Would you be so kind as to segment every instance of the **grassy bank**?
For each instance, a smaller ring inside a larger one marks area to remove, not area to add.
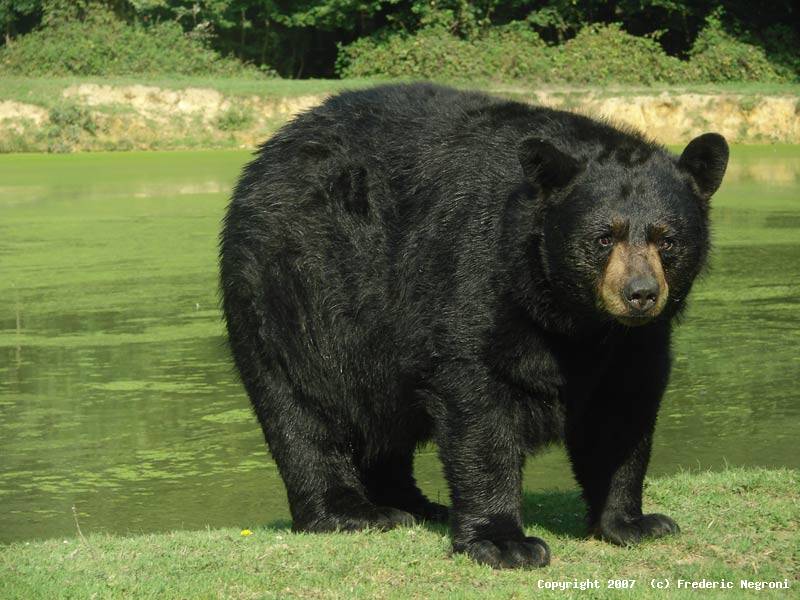
[[[345,89],[361,88],[385,81],[376,79],[308,80],[189,77],[166,78],[90,77],[38,78],[8,77],[0,78],[0,152],[49,152],[223,148],[253,148],[298,112],[320,103],[329,95]],[[595,87],[531,86],[518,83],[476,82],[471,86],[516,100],[604,116],[644,131],[663,143],[682,144],[693,136],[708,130],[720,131],[733,143],[800,143],[800,84],[732,84],[675,86],[617,86]]]
[[[618,548],[584,537],[581,502],[575,493],[527,494],[524,511],[530,533],[548,539],[554,558],[549,568],[531,572],[496,571],[473,564],[462,556],[449,557],[449,538],[445,528],[421,526],[384,533],[302,535],[289,533],[286,523],[259,524],[241,523],[253,533],[244,537],[239,529],[214,530],[122,537],[84,532],[85,538],[16,543],[0,548],[0,598],[145,598],[254,598],[287,597],[357,598],[462,597],[498,598],[529,597],[543,593],[546,582],[599,581],[600,591],[561,590],[547,594],[561,598],[662,598],[665,592],[651,587],[652,580],[670,582],[670,597],[695,597],[696,591],[677,589],[679,579],[698,582],[702,580],[732,581],[732,598],[741,596],[740,581],[789,581],[790,589],[758,591],[760,598],[794,598],[800,588],[800,480],[796,470],[731,469],[721,473],[683,474],[649,481],[645,495],[645,510],[669,513],[682,525],[683,533],[678,537],[648,542],[636,548]],[[607,587],[609,580],[634,580],[633,589],[614,590]]]
[[[85,76],[48,77],[4,76],[0,79],[0,99],[34,103],[46,107],[52,107],[67,88],[87,83],[95,83],[119,87],[142,85],[174,90],[190,88],[210,88],[226,95],[242,97],[256,96],[267,99],[279,99],[310,95],[324,95],[347,89],[357,89],[384,82],[403,81],[395,78],[301,79],[262,79],[227,77],[171,76],[127,76],[107,77]],[[488,80],[475,80],[469,84],[457,81],[449,83],[457,87],[481,89],[505,95],[523,97],[540,90],[558,94],[581,94],[592,93],[605,97],[623,97],[632,95],[672,93],[677,94],[693,93],[711,95],[732,94],[750,97],[759,96],[791,96],[800,98],[800,83],[741,82],[737,83],[699,83],[636,85],[612,84],[599,86],[581,85],[526,84],[518,81],[503,83]]]

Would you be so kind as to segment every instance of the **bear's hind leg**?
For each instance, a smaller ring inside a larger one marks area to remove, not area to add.
[[[401,450],[395,449],[373,460],[363,471],[363,480],[369,497],[375,504],[393,507],[412,514],[417,519],[434,522],[448,522],[449,512],[446,506],[430,501],[417,487],[413,474],[413,461],[414,447]]]
[[[313,401],[301,397],[301,392],[294,389],[283,375],[272,370],[263,372],[257,385],[247,385],[268,444],[285,484],[293,521],[293,530],[310,532],[353,531],[369,528],[387,530],[399,525],[412,525],[414,520],[411,514],[393,507],[377,506],[369,499],[355,464],[352,447],[342,437],[340,432],[331,432],[329,422],[305,407],[314,405]]]

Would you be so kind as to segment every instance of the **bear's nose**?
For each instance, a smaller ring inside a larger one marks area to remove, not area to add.
[[[624,288],[623,293],[625,299],[632,311],[638,313],[643,313],[651,309],[655,305],[659,292],[659,286],[654,277],[648,275],[644,276],[636,276],[630,279]]]

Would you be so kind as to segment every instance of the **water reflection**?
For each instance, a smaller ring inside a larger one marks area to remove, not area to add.
[[[289,516],[282,484],[227,357],[216,299],[216,233],[228,191],[247,153],[214,153],[85,155],[77,157],[0,157],[0,411],[0,541],[73,535],[72,504],[80,510],[83,530],[129,532],[286,522]],[[800,466],[795,444],[800,432],[799,377],[800,299],[800,148],[734,149],[730,176],[714,203],[716,249],[710,274],[696,288],[687,321],[676,337],[674,376],[659,420],[651,474],[735,464]],[[524,480],[529,490],[574,488],[563,452],[555,448],[529,460]],[[428,447],[417,456],[417,477],[431,497],[446,501],[447,494],[434,449]]]

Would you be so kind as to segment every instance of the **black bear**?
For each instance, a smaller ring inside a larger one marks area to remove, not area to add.
[[[393,527],[422,520],[451,520],[453,549],[494,567],[529,567],[546,565],[551,555],[545,541],[525,535],[521,514],[521,474],[526,454],[562,439],[587,505],[590,530],[612,543],[626,544],[679,531],[669,516],[642,513],[642,489],[660,399],[669,378],[671,327],[707,257],[709,200],[720,184],[729,158],[726,141],[718,134],[705,134],[691,141],[679,157],[639,135],[582,116],[428,84],[410,84],[341,93],[295,119],[264,144],[243,172],[225,218],[220,250],[222,299],[233,357],[287,489],[294,530],[313,532]],[[451,495],[451,509],[427,500],[416,486],[412,471],[414,448],[430,439],[437,443]]]

